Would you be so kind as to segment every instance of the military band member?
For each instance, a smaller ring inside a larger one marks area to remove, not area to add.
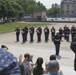
[[[61,26],[59,30],[60,40],[62,40],[63,32],[63,30]]]
[[[71,28],[71,37],[73,42],[73,39],[75,35],[75,29],[76,31],[74,24]]]
[[[46,42],[48,42],[49,33],[49,29],[50,28],[46,27],[44,29],[45,41]]]
[[[65,24],[64,28],[64,32],[63,30],[64,34],[64,38],[66,41],[66,36],[67,30],[67,26]]]
[[[24,29],[25,31],[25,41],[27,41],[28,29],[25,25]]]
[[[67,26],[65,24],[64,29],[64,38],[66,41],[66,32]]]
[[[55,34],[55,30],[54,25],[51,29],[51,35],[52,41],[53,41]]]
[[[38,27],[36,31],[37,35],[37,42],[41,42],[41,40],[42,28],[40,27]]]
[[[29,29],[30,37],[30,42],[31,42],[35,41],[33,40],[34,32],[34,27],[30,27]]]
[[[70,30],[69,27],[67,27],[66,32],[66,41],[69,41]]]
[[[22,37],[22,41],[23,39],[22,43],[25,43],[26,42],[25,37],[25,29],[23,25],[23,28],[21,29]]]
[[[16,33],[16,42],[20,42],[19,41],[20,29],[18,27],[15,29]]]

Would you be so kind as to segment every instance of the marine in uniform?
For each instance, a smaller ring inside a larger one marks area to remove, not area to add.
[[[70,30],[68,26],[66,29],[66,41],[69,41]]]
[[[52,42],[55,35],[55,30],[54,25],[51,29],[51,36]]]
[[[56,53],[56,55],[59,55],[60,49],[60,36],[58,32],[57,32],[55,36],[54,37],[54,42]]]
[[[29,30],[30,38],[30,42],[31,42],[35,41],[33,40],[34,32],[34,27],[30,27]]]
[[[25,41],[25,30],[24,26],[21,30],[22,36],[22,41],[23,39],[22,43],[25,43],[26,39]]]
[[[36,29],[37,37],[37,42],[41,42],[41,39],[42,29],[43,28],[39,27]]]
[[[27,41],[28,29],[25,25],[24,29],[25,31],[25,41]]]
[[[75,35],[75,31],[76,31],[74,24],[71,28],[71,37],[73,42],[73,39]]]
[[[20,29],[18,27],[15,29],[16,33],[16,42],[20,42],[19,41]]]
[[[66,41],[66,36],[67,30],[67,26],[65,24],[64,28],[64,32],[63,30],[64,34],[64,38]]]
[[[49,33],[49,29],[50,28],[46,27],[44,29],[45,41],[46,42],[48,42]]]
[[[62,30],[61,26],[59,30],[60,40],[62,40],[63,33],[63,29]]]

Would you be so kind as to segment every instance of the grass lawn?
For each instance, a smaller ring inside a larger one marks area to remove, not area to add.
[[[23,26],[27,26],[29,29],[30,26],[39,27],[37,26],[42,26],[42,27],[50,24],[43,22],[36,22],[38,23],[34,22],[33,23],[31,22],[27,22],[25,23],[10,23],[0,24],[0,34],[4,33],[13,32],[16,30],[14,29],[18,26],[21,30]]]

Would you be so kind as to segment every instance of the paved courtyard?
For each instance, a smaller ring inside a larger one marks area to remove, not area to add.
[[[49,61],[49,56],[53,54],[55,54],[55,50],[53,42],[51,40],[51,33],[49,36],[49,42],[47,43],[44,42],[44,33],[42,33],[42,39],[41,43],[37,43],[37,39],[36,34],[35,32],[34,39],[34,43],[29,43],[29,33],[28,36],[28,41],[26,43],[22,44],[21,45],[22,41],[22,37],[20,33],[20,42],[16,43],[15,40],[15,32],[11,32],[13,33],[0,34],[0,45],[4,44],[5,45],[9,47],[9,51],[12,53],[18,58],[18,57],[20,54],[24,55],[25,53],[29,53],[33,55],[34,55],[33,61],[35,62],[37,58],[41,56],[41,58],[42,56],[44,60],[44,64],[46,61]],[[70,42],[66,42],[63,38],[63,42],[61,42],[60,55],[61,56],[57,56],[57,61],[58,59],[62,72],[63,70],[64,75],[76,75],[76,73],[73,69],[74,61],[74,56],[75,56],[73,52],[72,52],[70,48],[70,44],[71,40]],[[49,26],[48,26],[51,31],[51,27],[54,26],[56,29],[57,32],[60,27],[64,27],[64,25],[68,25],[66,26],[71,27],[73,25],[75,25],[76,27],[76,24],[74,23],[49,23]]]

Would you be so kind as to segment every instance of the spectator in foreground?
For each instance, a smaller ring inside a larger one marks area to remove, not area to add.
[[[4,45],[0,45],[2,46],[0,47],[6,50],[8,50],[8,47]]]
[[[43,73],[43,67],[42,66],[43,62],[43,58],[41,57],[39,57],[36,62],[36,67],[33,68],[33,75],[42,75]]]
[[[70,46],[75,55],[74,64],[74,69],[76,72],[76,34],[75,37],[74,36],[72,43],[71,41],[71,46]]]
[[[52,60],[56,60],[56,56],[55,55],[51,55],[49,59],[51,61]]]
[[[56,55],[51,55],[49,58],[50,61],[55,60],[56,60]],[[48,73],[49,69],[48,71],[48,63],[46,61],[45,66],[46,68],[45,73]],[[58,72],[58,75],[63,75],[63,73],[60,69]]]
[[[17,63],[17,58],[15,57],[13,57],[15,56],[11,54],[11,53],[4,49],[0,48],[0,75],[21,75],[21,73],[19,67]]]
[[[18,63],[21,71],[21,75],[31,75],[32,74],[33,62],[31,61],[32,59],[30,61],[30,58],[32,58],[29,53],[25,53],[24,55],[24,59],[22,63],[22,55],[19,56],[19,62]]]
[[[42,74],[45,75],[60,75],[58,74],[59,68],[59,63],[55,60],[53,60],[49,62],[48,65],[48,73],[46,74]]]

